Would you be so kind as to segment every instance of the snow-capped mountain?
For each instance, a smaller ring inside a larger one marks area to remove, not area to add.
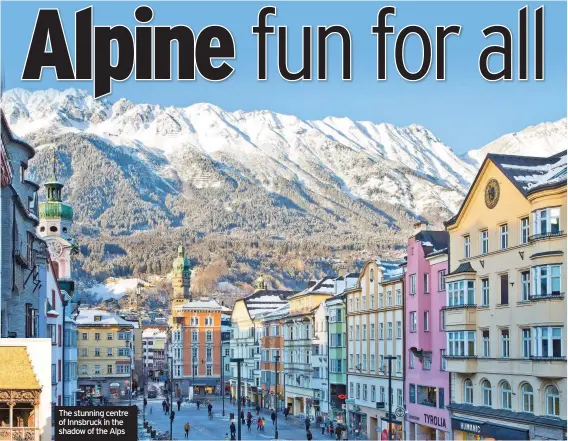
[[[555,122],[544,122],[534,126],[530,126],[519,132],[507,134],[488,144],[480,149],[469,151],[463,158],[477,167],[478,167],[485,158],[488,153],[495,153],[513,155],[544,157],[550,156],[568,148],[568,121],[566,117]]]
[[[65,185],[64,196],[75,207],[75,231],[86,248],[83,270],[98,277],[128,276],[133,265],[143,272],[163,273],[180,240],[198,242],[204,237],[216,242],[218,235],[245,243],[234,255],[247,256],[249,266],[260,265],[264,257],[251,252],[251,236],[297,244],[288,250],[295,259],[300,250],[307,258],[318,252],[329,258],[328,249],[362,251],[373,253],[378,247],[395,252],[408,237],[417,218],[426,218],[436,226],[456,212],[486,152],[527,154],[526,146],[537,145],[540,155],[551,154],[565,148],[566,120],[543,124],[500,139],[461,158],[429,130],[416,124],[405,127],[332,117],[314,121],[268,111],[229,112],[210,104],[201,103],[182,108],[133,103],[127,100],[95,100],[87,92],[75,89],[34,91],[15,89],[4,92],[1,105],[12,130],[39,150],[31,165],[34,178],[40,183],[48,177],[53,151],[57,148],[58,172]],[[217,242],[205,251],[192,248],[191,254],[208,260],[225,253]],[[266,261],[273,262],[287,248],[278,247]],[[298,269],[290,265],[288,280],[296,278]]]

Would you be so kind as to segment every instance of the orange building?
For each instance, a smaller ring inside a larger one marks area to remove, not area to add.
[[[262,393],[261,406],[267,409],[271,409],[280,408],[279,404],[283,403],[283,351],[284,341],[281,323],[282,318],[288,315],[290,305],[286,304],[274,311],[269,313],[262,317],[262,323],[263,329],[260,346],[261,350],[261,387]],[[278,371],[278,388],[276,388],[276,377]],[[276,361],[276,356],[279,356],[278,367]]]
[[[197,395],[216,394],[220,392],[222,357],[221,324],[222,313],[230,310],[209,298],[203,298],[195,301],[187,300],[172,305],[172,319],[173,327],[170,345],[170,353],[173,358],[173,374],[174,382],[177,391],[185,396]]]

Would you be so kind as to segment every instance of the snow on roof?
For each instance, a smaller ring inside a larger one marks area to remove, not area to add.
[[[379,267],[382,271],[383,281],[388,281],[400,278],[404,273],[404,268],[400,266],[406,262],[403,260],[388,261],[377,259],[376,262]]]
[[[230,311],[230,308],[220,305],[215,299],[211,298],[203,298],[193,301],[187,301],[180,305],[175,307],[175,309],[194,309],[213,310],[226,311]]]
[[[142,338],[167,338],[167,336],[166,332],[157,328],[148,328],[142,331]]]
[[[108,313],[107,311],[95,309],[80,309],[77,317],[75,321],[78,325],[98,325],[103,326],[116,325],[134,327],[134,323],[125,320],[114,314]],[[96,317],[100,317],[100,319],[96,319]]]

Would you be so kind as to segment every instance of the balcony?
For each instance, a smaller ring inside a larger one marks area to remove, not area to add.
[[[465,357],[457,356],[446,356],[447,367],[446,370],[450,372],[463,373],[465,374],[477,372],[477,356],[463,356]]]
[[[539,377],[544,378],[562,378],[566,377],[566,373],[567,363],[566,357],[532,357],[529,359],[533,362],[532,365],[532,370],[533,374]]]
[[[529,236],[529,242],[532,242],[540,240],[544,240],[562,236],[564,235],[564,231],[560,230],[561,231],[553,232],[547,232],[536,234]]]
[[[40,438],[40,432],[39,428],[21,427],[14,428],[0,427],[0,441],[38,441]]]
[[[557,300],[561,300],[564,299],[565,293],[561,292],[563,293],[555,293],[548,295],[537,295],[533,296],[533,295],[529,296],[529,300],[534,302],[535,301]]]
[[[445,319],[446,329],[450,331],[455,330],[476,330],[476,323],[477,305],[459,305],[457,306],[447,306],[443,308],[445,312]]]

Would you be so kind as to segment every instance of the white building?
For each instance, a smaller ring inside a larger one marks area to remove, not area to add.
[[[167,333],[161,329],[155,328],[148,328],[143,330],[142,335],[142,355],[144,375],[155,380],[159,375],[159,371],[168,370],[166,354]]]
[[[403,305],[404,294],[403,289],[403,261],[373,261],[366,263],[360,275],[358,285],[354,288],[346,291],[347,303],[347,371],[348,397],[351,402],[347,406],[349,431],[358,431],[371,439],[377,439],[380,432],[387,427],[389,402],[388,391],[389,368],[385,356],[395,356],[391,366],[392,384],[392,413],[404,404],[403,374],[404,370],[404,349],[403,344],[404,328]],[[393,429],[402,440],[403,419],[392,415]]]

